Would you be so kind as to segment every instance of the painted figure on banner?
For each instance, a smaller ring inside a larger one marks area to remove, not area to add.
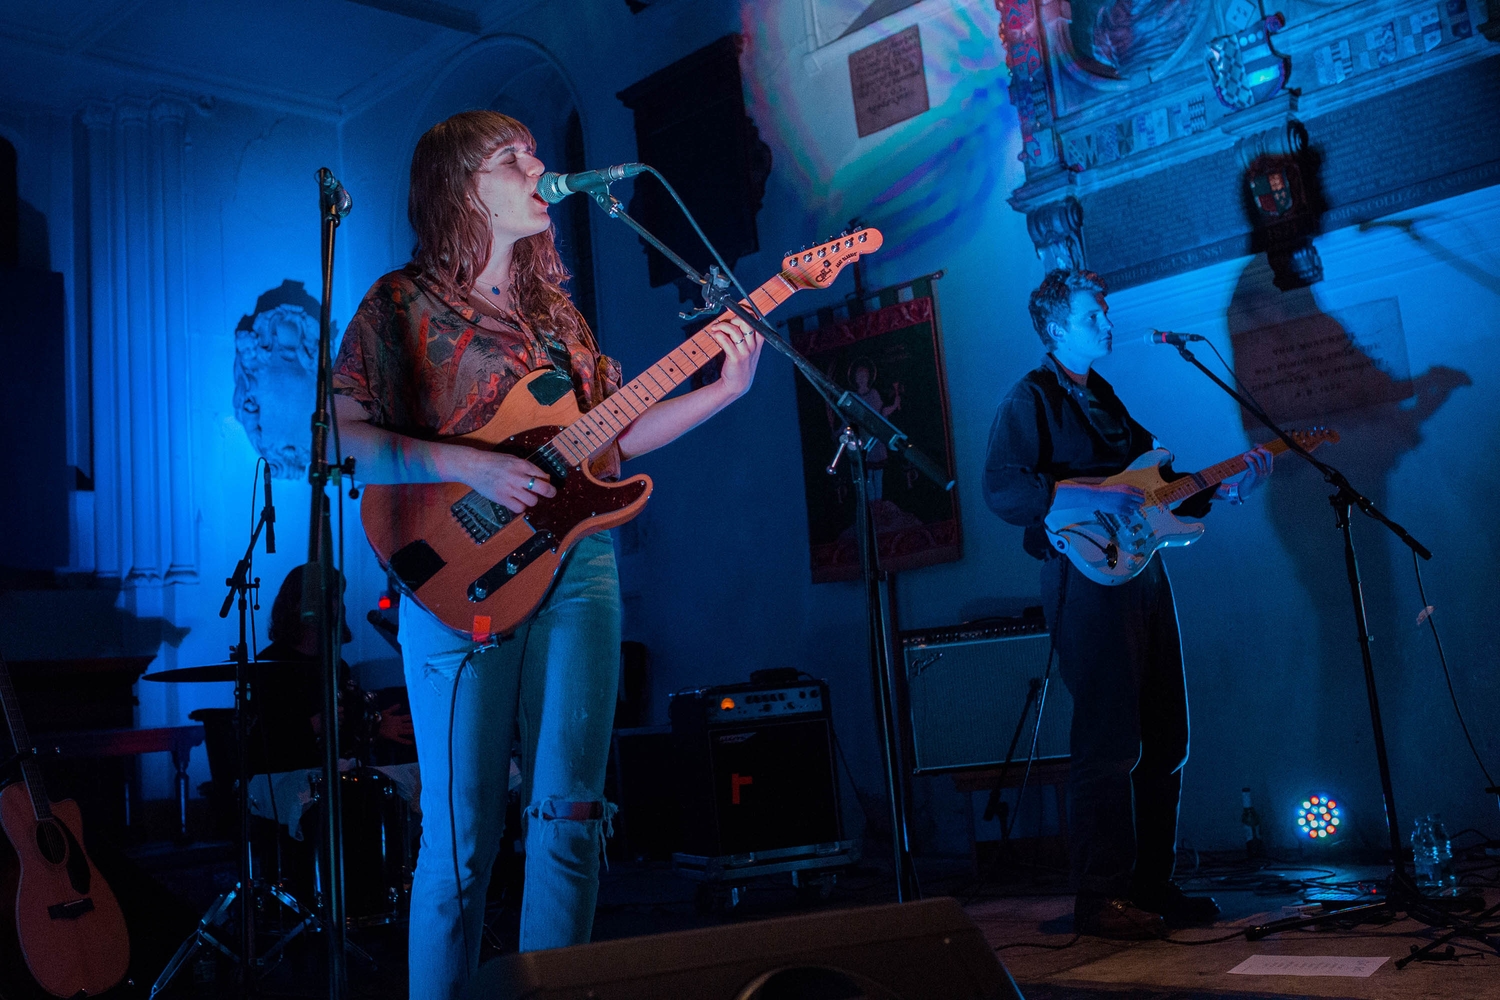
[[[876,411],[888,418],[901,407],[901,383],[891,383],[892,400],[888,405],[881,391],[876,386],[877,370],[873,361],[861,355],[849,364],[848,378],[841,383]],[[883,485],[884,473],[889,457],[889,452],[885,444],[877,441],[867,452],[866,463],[867,495],[872,502],[883,499]],[[836,441],[842,431],[842,424],[830,408],[828,414],[834,437]]]
[[[912,298],[900,302],[901,285],[879,294],[882,307],[841,319],[805,317],[788,324],[793,343],[831,378],[897,425],[921,449],[943,464],[952,450],[931,280],[924,279],[910,286]],[[956,498],[932,484],[879,442],[866,452],[866,478],[870,515],[875,527],[882,569],[896,571],[953,560],[961,553]],[[833,477],[824,472],[836,449],[843,424],[827,404],[805,384],[797,384],[813,582],[852,579],[858,574],[855,491],[845,460]]]

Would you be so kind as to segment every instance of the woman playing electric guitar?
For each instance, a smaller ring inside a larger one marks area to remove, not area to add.
[[[519,946],[526,951],[586,942],[591,934],[606,809],[602,789],[613,715],[620,634],[620,599],[612,544],[603,532],[586,538],[568,553],[551,592],[536,614],[498,645],[475,646],[409,599],[401,602],[400,635],[417,748],[424,781],[422,845],[411,896],[410,996],[449,1000],[477,967],[487,883],[502,831],[512,733],[520,735],[526,873]],[[371,483],[463,483],[517,515],[557,492],[545,468],[517,456],[434,440],[470,434],[490,422],[510,389],[529,373],[549,366],[569,375],[581,409],[597,406],[621,385],[620,366],[605,356],[561,285],[568,277],[555,247],[547,205],[535,192],[543,167],[525,126],[497,112],[470,111],[445,120],[421,136],[412,159],[408,212],[418,242],[410,264],[377,280],[348,327],[335,368],[336,409],[344,449],[357,460],[359,479]],[[662,401],[637,417],[592,462],[592,472],[605,479],[617,476],[621,461],[664,446],[744,394],[752,383],[762,343],[742,322],[716,322],[708,331],[724,353],[722,377],[704,388]]]

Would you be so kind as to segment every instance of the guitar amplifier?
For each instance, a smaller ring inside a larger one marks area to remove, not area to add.
[[[794,674],[785,681],[727,685],[677,692],[668,701],[672,735],[680,770],[682,853],[702,858],[719,858],[841,841],[842,827],[835,775],[828,691],[825,681],[796,680]]]
[[[908,693],[913,753],[914,774],[1002,765],[1035,678],[1039,682],[1046,670],[1051,641],[1039,610],[1019,618],[989,619],[982,623],[903,632],[899,640]],[[1054,658],[1037,742],[1036,759],[1067,758],[1073,705]],[[1036,707],[1032,703],[1013,760],[1024,764],[1029,752]]]

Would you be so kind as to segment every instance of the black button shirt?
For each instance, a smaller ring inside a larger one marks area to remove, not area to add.
[[[1091,369],[1084,386],[1077,385],[1050,354],[1042,364],[1018,381],[1000,405],[990,432],[983,482],[986,503],[1005,521],[1025,528],[1023,544],[1027,553],[1041,560],[1056,555],[1046,541],[1043,519],[1050,506],[1055,483],[1066,478],[1114,476],[1157,444],[1151,434],[1132,418],[1107,381]],[[1195,495],[1177,507],[1178,515],[1200,517],[1207,513],[1213,489]],[[1178,478],[1169,465],[1161,470],[1165,480]]]

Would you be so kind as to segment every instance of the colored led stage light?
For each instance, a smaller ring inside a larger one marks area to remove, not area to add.
[[[1335,800],[1324,795],[1316,794],[1303,799],[1296,811],[1297,832],[1299,836],[1312,840],[1328,839],[1336,835],[1342,822],[1341,811]]]

